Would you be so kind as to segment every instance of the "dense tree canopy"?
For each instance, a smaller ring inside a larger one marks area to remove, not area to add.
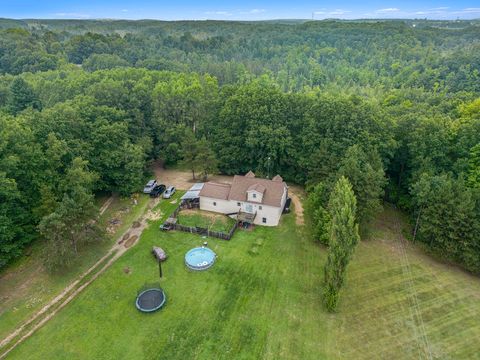
[[[112,191],[127,195],[139,189],[150,162],[160,158],[168,165],[182,163],[200,175],[218,171],[229,175],[252,171],[267,177],[279,173],[288,181],[307,185],[312,189],[307,208],[312,213],[315,239],[327,244],[331,218],[327,206],[335,182],[343,176],[350,181],[357,203],[356,217],[362,223],[373,217],[384,199],[395,203],[411,215],[416,241],[475,272],[480,272],[479,250],[480,114],[480,29],[478,21],[461,22],[397,21],[345,22],[337,21],[250,23],[216,22],[34,21],[0,20],[0,268],[21,254],[23,247],[42,234],[56,245],[55,235],[72,227],[65,211],[75,201],[80,219],[95,216],[89,204],[96,191]],[[74,168],[89,175],[88,186],[80,186],[76,198],[65,185]],[[58,245],[67,260],[74,246],[83,244],[83,236],[94,229],[85,226],[74,229],[78,236]]]

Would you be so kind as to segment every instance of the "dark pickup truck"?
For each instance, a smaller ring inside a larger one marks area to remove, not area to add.
[[[165,185],[161,184],[160,185],[156,185],[151,191],[150,193],[150,197],[158,197],[165,191],[166,187]]]

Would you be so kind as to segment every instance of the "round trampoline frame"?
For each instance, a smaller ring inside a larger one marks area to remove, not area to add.
[[[144,290],[138,294],[136,300],[135,304],[137,309],[142,312],[149,313],[157,311],[161,309],[164,305],[166,301],[166,296],[164,291],[160,288],[150,288],[145,290]],[[160,303],[150,309],[145,308],[140,305],[140,301],[141,297],[146,295],[149,291],[161,292],[162,296],[162,299]]]
[[[191,249],[185,254],[185,265],[191,270],[198,271],[202,271],[212,267],[216,260],[216,254],[211,249],[202,247],[196,247]],[[213,253],[213,257],[212,261],[208,263],[208,262],[205,261],[196,265],[189,264],[187,260],[187,255],[193,251],[197,250],[199,249],[207,249]]]

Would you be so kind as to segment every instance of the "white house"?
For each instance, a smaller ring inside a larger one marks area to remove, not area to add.
[[[200,198],[200,209],[210,211],[231,215],[237,214],[238,212],[250,214],[254,216],[253,223],[261,225],[272,226],[278,225],[282,213],[288,196],[288,188],[286,184],[279,175],[275,176],[272,180],[266,179],[256,178],[254,173],[251,171],[244,176],[236,175],[231,184],[218,183],[212,182],[205,183],[199,194]]]

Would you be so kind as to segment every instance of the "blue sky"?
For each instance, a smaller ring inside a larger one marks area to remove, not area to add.
[[[0,17],[19,18],[91,19],[102,18],[149,19],[171,20],[190,19],[256,20],[273,19],[309,19],[313,17],[317,19],[332,18],[353,19],[364,18],[418,18],[441,19],[469,19],[480,18],[480,1],[461,0],[455,1],[450,0],[440,1],[378,1],[374,0],[354,1],[307,1],[303,0],[289,1],[278,0],[240,1],[230,2],[215,0],[176,0],[172,1],[148,0],[127,1],[123,0],[99,0],[95,1],[81,0],[0,0]]]

